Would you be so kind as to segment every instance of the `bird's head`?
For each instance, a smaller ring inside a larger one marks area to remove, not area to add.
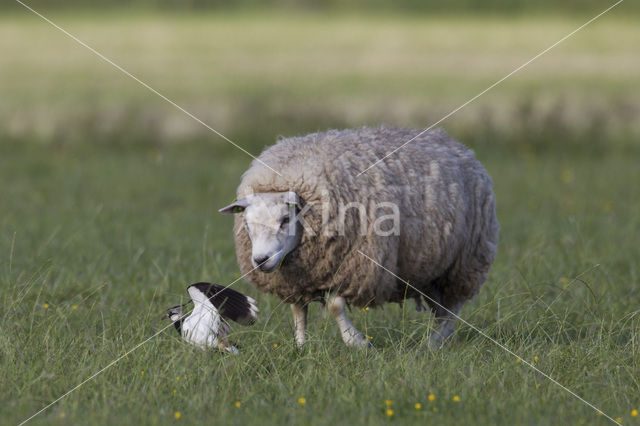
[[[178,321],[184,317],[184,313],[183,306],[185,305],[178,305],[168,309],[166,313],[163,317],[163,319],[169,319],[173,322],[177,322]]]

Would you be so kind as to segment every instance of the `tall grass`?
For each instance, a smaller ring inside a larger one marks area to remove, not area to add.
[[[71,148],[4,148],[1,163],[2,192],[11,202],[1,206],[2,228],[0,270],[3,312],[0,333],[3,420],[13,424],[25,418],[165,326],[159,319],[165,308],[185,299],[185,285],[202,279],[228,284],[237,277],[229,218],[215,212],[233,197],[233,186],[248,161],[235,155],[220,155],[206,144],[140,150],[79,152]],[[262,318],[254,327],[233,329],[242,353],[237,357],[197,350],[181,342],[172,327],[38,417],[35,423],[167,423],[177,411],[187,423],[216,421],[227,424],[301,422],[386,423],[385,400],[393,400],[394,418],[400,422],[501,423],[597,422],[600,418],[590,409],[467,327],[459,324],[457,340],[443,351],[430,353],[425,346],[432,318],[415,312],[412,304],[350,313],[355,324],[373,338],[374,349],[365,353],[344,348],[331,319],[312,306],[309,344],[300,352],[294,348],[289,309],[271,296],[260,294],[241,281],[234,286],[258,299]],[[497,151],[479,152],[495,181],[502,230],[499,254],[490,277],[479,297],[464,309],[461,316],[612,416],[630,419],[629,412],[638,405],[638,301],[637,248],[633,236],[638,232],[637,199],[632,196],[636,160],[623,156],[560,158],[546,155],[506,159]]]

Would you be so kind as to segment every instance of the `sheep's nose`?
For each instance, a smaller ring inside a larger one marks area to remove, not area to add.
[[[269,259],[269,256],[255,256],[253,259],[256,265],[261,265]]]

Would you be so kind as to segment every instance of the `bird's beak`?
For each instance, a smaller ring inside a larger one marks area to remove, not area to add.
[[[170,319],[170,315],[169,313],[165,313],[160,319],[161,320]]]

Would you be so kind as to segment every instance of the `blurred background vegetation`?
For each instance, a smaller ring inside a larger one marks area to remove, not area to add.
[[[222,2],[132,1],[77,2],[33,1],[28,3],[110,58],[255,154],[278,137],[326,129],[384,124],[420,128],[428,126],[611,4],[597,1],[419,1],[381,2],[346,1],[270,2],[239,1],[230,6]],[[543,151],[581,153],[630,152],[638,147],[640,99],[638,78],[640,37],[635,13],[638,3],[626,2],[442,123],[450,133],[472,147],[529,154]],[[3,141],[35,141],[55,145],[150,146],[207,140],[222,150],[235,149],[14,2],[4,2],[2,7],[14,9],[0,17],[0,134]]]
[[[81,0],[34,0],[27,3],[34,7],[44,7],[60,9],[82,9],[134,8],[148,10],[248,10],[264,9],[288,11],[293,10],[307,10],[329,12],[355,11],[360,12],[401,12],[437,13],[441,12],[452,13],[479,13],[566,12],[579,12],[600,11],[608,6],[602,0],[567,0],[562,2],[551,0],[451,0],[447,1],[429,0],[398,0],[394,1],[376,0],[240,0],[233,1],[213,0],[95,0],[89,3]],[[640,4],[630,1],[626,7],[635,11],[640,10]],[[1,7],[6,8],[16,8],[15,2],[6,1]]]

